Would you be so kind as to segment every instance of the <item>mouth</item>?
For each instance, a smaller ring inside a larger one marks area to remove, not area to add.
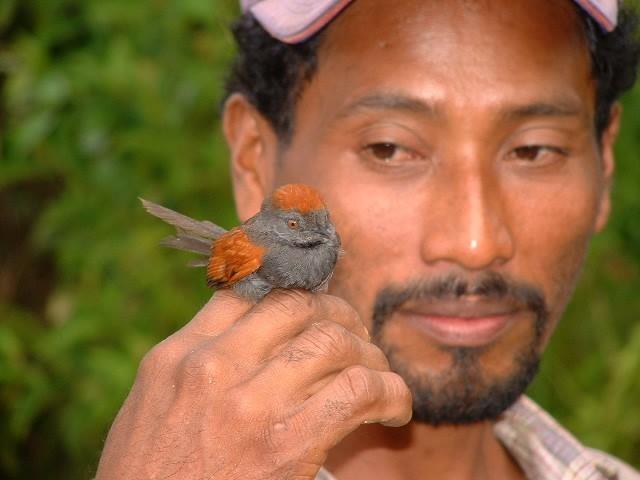
[[[521,306],[504,301],[482,300],[473,296],[468,298],[411,303],[399,309],[397,313],[401,316],[414,328],[425,334],[437,343],[448,347],[481,347],[491,344],[508,330],[517,320],[523,312]]]

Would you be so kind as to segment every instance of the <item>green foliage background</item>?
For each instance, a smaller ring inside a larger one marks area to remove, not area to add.
[[[234,224],[225,148],[219,133],[218,111],[225,68],[234,51],[226,27],[237,11],[233,0],[150,0],[142,3],[119,0],[0,0],[0,478],[83,479],[92,476],[106,432],[134,377],[139,359],[149,348],[188,321],[210,294],[198,273],[183,267],[187,257],[161,250],[156,244],[168,229],[144,214],[137,200],[138,194],[201,218],[212,218],[228,227]],[[546,357],[543,369],[530,393],[586,443],[612,452],[640,467],[640,321],[640,161],[640,88],[626,97],[622,137],[618,146],[618,169],[612,221],[607,231],[595,240],[583,280]]]

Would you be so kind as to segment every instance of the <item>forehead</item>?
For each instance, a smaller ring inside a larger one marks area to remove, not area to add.
[[[334,20],[328,30],[328,43],[338,43],[341,50],[350,47],[354,50],[360,50],[381,41],[399,41],[411,37],[423,39],[451,39],[453,35],[458,42],[468,39],[482,40],[485,45],[491,44],[492,39],[502,38],[505,34],[514,40],[519,39],[513,46],[536,43],[548,49],[568,41],[581,43],[578,13],[578,8],[573,0],[396,0],[392,2],[385,0],[354,0],[344,13]]]
[[[359,96],[367,95],[376,90],[404,93],[461,106],[482,104],[488,108],[511,99],[530,101],[541,95],[573,97],[574,101],[592,100],[593,94],[590,59],[578,13],[571,0],[401,0],[356,0],[326,29],[319,53],[318,70],[307,90],[316,97],[307,104],[316,116],[331,115]]]

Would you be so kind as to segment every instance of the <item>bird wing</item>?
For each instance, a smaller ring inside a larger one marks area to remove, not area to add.
[[[260,268],[266,249],[253,243],[241,227],[235,227],[214,242],[211,249],[211,255],[207,269],[207,282],[210,287],[228,287],[248,276]]]
[[[212,242],[219,238],[227,232],[225,229],[209,221],[199,221],[147,200],[140,198],[145,210],[152,215],[175,227],[177,234],[174,236],[170,236],[161,241],[161,245],[168,247],[200,254],[208,257],[211,252],[211,246]],[[196,262],[192,265],[204,266],[208,263]]]

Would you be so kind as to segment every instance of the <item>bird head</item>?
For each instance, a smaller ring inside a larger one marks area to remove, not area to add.
[[[321,247],[340,248],[340,239],[330,218],[328,210],[319,193],[310,186],[303,184],[288,184],[278,188],[271,196],[264,201],[260,212],[261,222],[264,222],[262,230],[274,243],[306,249]]]

